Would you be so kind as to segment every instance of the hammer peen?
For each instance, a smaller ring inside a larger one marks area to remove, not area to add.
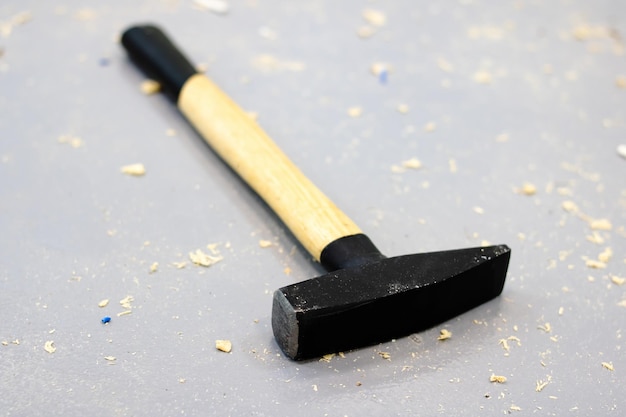
[[[151,25],[129,27],[123,34],[122,43],[131,58],[147,75],[160,83],[162,90],[175,104],[217,154],[270,206],[312,256],[330,272],[325,275],[281,288],[273,294],[272,327],[276,341],[286,355],[295,360],[305,359],[383,342],[429,328],[471,309],[499,295],[503,289],[511,251],[506,245],[501,245],[417,254],[386,258],[374,245],[367,236],[314,185],[286,156],[258,125],[206,76],[197,72],[189,61],[158,27]]]

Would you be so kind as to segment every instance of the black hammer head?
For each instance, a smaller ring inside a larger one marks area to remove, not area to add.
[[[278,344],[287,356],[296,360],[311,358],[383,342],[424,330],[473,308],[499,295],[502,291],[510,257],[510,249],[505,245],[427,253],[379,259],[373,262],[334,271],[322,276],[281,288],[274,293],[272,317],[272,327]]]

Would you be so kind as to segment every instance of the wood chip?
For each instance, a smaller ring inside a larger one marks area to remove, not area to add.
[[[527,183],[524,183],[521,189],[522,194],[530,196],[535,195],[537,191],[536,187],[534,184],[526,182]]]
[[[492,382],[502,384],[506,382],[507,380],[508,379],[504,376],[492,374],[490,377],[490,382]]]
[[[159,266],[158,262],[155,262],[150,266],[149,271],[150,273],[154,273],[158,271],[158,266]]]
[[[228,353],[230,353],[232,349],[232,344],[230,340],[216,340],[215,345],[217,350]]]
[[[333,353],[329,354],[327,354],[322,356],[319,361],[329,363],[336,355]]]
[[[624,285],[622,284],[626,283],[626,278],[623,278],[613,275],[611,277],[611,282],[619,286]]]
[[[402,165],[404,168],[417,170],[418,169],[422,168],[422,164],[419,160],[415,158],[410,159],[402,162]]]
[[[160,91],[161,87],[160,83],[154,80],[148,79],[143,81],[140,85],[140,89],[143,94],[147,95],[151,95],[156,93]]]
[[[54,345],[54,341],[46,341],[44,345],[44,350],[49,353],[51,354],[55,352],[56,351],[56,347]]]
[[[547,323],[547,322],[543,325],[539,325],[538,328],[539,329],[547,333],[550,333],[552,329],[550,323]]]
[[[116,357],[114,356],[105,356],[104,359],[110,362],[112,362],[116,361]]]
[[[597,260],[589,259],[587,260],[586,261],[586,266],[593,269],[603,269],[607,267],[606,263]]]
[[[98,307],[102,308],[106,307],[109,303],[110,300],[108,299],[103,299],[98,303]]]
[[[124,174],[131,176],[141,176],[145,175],[146,171],[145,166],[141,163],[134,163],[136,164],[132,164],[126,165],[121,168],[121,172]]]
[[[562,203],[562,208],[566,211],[572,213],[574,213],[578,211],[578,207],[577,206],[574,202],[567,200]]]
[[[134,300],[134,297],[131,295],[129,295],[119,301],[119,304],[123,307],[127,309],[131,309],[132,308],[131,304]]]
[[[610,247],[606,247],[605,250],[598,255],[598,259],[599,261],[604,263],[608,263],[612,257],[613,253],[612,249]]]
[[[132,310],[127,310],[117,313],[118,318],[119,317],[127,315],[132,314]]]
[[[452,333],[448,330],[446,329],[442,329],[440,330],[440,334],[437,339],[437,340],[441,341],[449,339],[452,337]]]
[[[209,267],[223,260],[223,257],[220,255],[216,256],[212,256],[205,253],[200,249],[198,249],[194,252],[190,252],[189,255],[190,260],[196,265],[205,267]]]
[[[511,411],[522,411],[522,407],[521,409],[520,407],[515,405],[511,405],[510,408]]]

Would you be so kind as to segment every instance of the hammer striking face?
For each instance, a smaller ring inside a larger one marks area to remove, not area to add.
[[[158,27],[150,25],[132,27],[124,32],[121,41],[132,59],[146,74],[160,83],[163,92],[171,99],[211,147],[276,213],[305,248],[330,271],[327,275],[282,288],[275,293],[272,315],[272,325],[277,342],[286,355],[293,359],[302,359],[386,341],[427,328],[470,309],[498,295],[502,291],[510,254],[509,248],[503,245],[387,258],[381,254],[355,223],[334,205],[287,157],[259,126],[235,103],[203,74],[199,74],[188,60]]]
[[[503,287],[511,250],[506,245],[407,255],[390,258],[378,257],[363,259],[361,264],[339,269],[322,276],[281,288],[274,293],[272,324],[276,340],[287,356],[299,360],[383,342],[429,328],[462,313],[499,295]],[[355,235],[334,243],[346,245],[346,241],[368,239],[363,235]]]

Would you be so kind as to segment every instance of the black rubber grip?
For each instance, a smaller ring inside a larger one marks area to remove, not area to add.
[[[150,78],[160,83],[163,92],[176,103],[181,90],[186,81],[197,72],[191,63],[166,35],[162,30],[153,25],[143,25],[130,27],[123,33],[121,41],[133,62]]]

